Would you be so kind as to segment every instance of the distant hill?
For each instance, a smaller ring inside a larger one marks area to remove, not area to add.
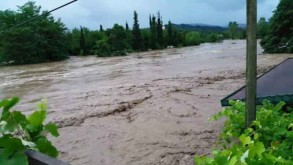
[[[246,29],[247,27],[247,25],[245,24],[239,24],[239,27],[243,29]]]
[[[222,32],[228,29],[225,27],[218,26],[214,25],[198,24],[173,24],[173,28],[174,27],[181,30],[190,30],[205,31],[211,31]]]

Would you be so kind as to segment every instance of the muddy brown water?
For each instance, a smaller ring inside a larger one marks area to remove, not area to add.
[[[31,65],[0,67],[0,98],[6,98],[14,96],[20,96],[22,102],[16,107],[27,114],[31,113],[36,103],[42,98],[46,98],[48,103],[48,120],[56,122],[60,127],[61,136],[52,140],[61,152],[59,158],[74,165],[92,165],[165,164],[171,165],[192,164],[194,154],[201,155],[209,154],[212,149],[223,124],[223,120],[211,123],[207,119],[221,110],[220,99],[234,91],[244,84],[245,68],[245,41],[241,40],[232,41],[228,40],[222,43],[204,44],[199,46],[131,54],[125,57],[97,58],[93,56],[87,57],[72,57],[68,60],[60,62]],[[282,54],[278,55],[258,55],[258,72],[262,73],[288,57],[292,57],[292,54]],[[258,54],[262,54],[262,50],[258,45]]]

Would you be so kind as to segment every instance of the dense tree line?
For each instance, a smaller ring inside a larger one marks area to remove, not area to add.
[[[134,11],[132,28],[131,29],[126,21],[125,27],[116,24],[111,28],[105,30],[101,24],[96,30],[91,30],[85,27],[81,27],[70,30],[66,29],[65,25],[59,20],[55,20],[49,13],[23,25],[7,31],[7,29],[32,18],[44,14],[45,11],[41,12],[41,7],[37,6],[34,2],[28,2],[16,11],[6,10],[0,12],[0,64],[24,64],[46,62],[66,59],[70,55],[96,55],[101,57],[126,55],[129,52],[163,49],[169,46],[177,47],[198,45],[204,42],[217,42],[229,37],[226,33],[214,32],[206,32],[183,30],[176,29],[170,21],[164,25],[160,11],[156,15],[151,14],[149,18],[149,28],[141,29],[139,24],[138,13]]]
[[[99,30],[90,30],[86,28],[74,29],[68,33],[71,43],[70,49],[69,51],[71,55],[92,55],[94,54],[101,57],[110,56],[116,56],[125,55],[129,52],[138,51],[143,51],[161,49],[167,48],[169,46],[178,47],[187,46],[198,45],[205,42],[217,42],[230,37],[230,35],[228,31],[223,33],[219,32],[204,32],[183,30],[179,30],[173,27],[171,21],[164,25],[162,19],[160,12],[155,15],[153,14],[149,16],[149,28],[141,29],[139,24],[138,13],[134,11],[133,20],[133,24],[132,29],[130,29],[127,21],[124,27],[120,25],[116,24],[111,28],[104,30],[101,24]],[[238,28],[236,33],[234,34],[238,34],[239,30]],[[86,41],[81,42],[81,39]],[[234,37],[235,40],[238,37]]]
[[[240,28],[237,22],[230,22],[226,31],[223,32],[179,29],[170,21],[165,25],[160,12],[149,15],[149,28],[140,28],[138,13],[134,10],[132,27],[130,28],[127,21],[124,26],[116,24],[111,28],[105,29],[101,25],[95,30],[91,30],[85,27],[81,27],[68,30],[60,20],[56,20],[49,14],[43,14],[47,11],[41,11],[41,7],[36,6],[34,2],[28,2],[19,7],[17,11],[8,10],[0,11],[0,64],[22,64],[46,62],[66,59],[70,55],[96,55],[101,57],[126,55],[129,52],[162,49],[169,47],[179,47],[197,45],[206,42],[218,42],[224,39],[243,39],[247,36],[245,29]],[[292,11],[293,5],[293,0],[281,0],[272,18],[267,22],[264,17],[260,19],[258,25],[258,38],[262,39],[261,44],[266,52],[271,53],[292,53],[293,49],[293,31],[292,26],[293,15]],[[9,30],[6,30],[20,23],[40,15],[44,15],[30,22]]]

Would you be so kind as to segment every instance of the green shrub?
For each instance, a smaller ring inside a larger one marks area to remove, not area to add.
[[[271,104],[267,101],[264,101],[262,106],[257,107],[257,118],[249,128],[245,128],[244,117],[245,119],[245,103],[238,101],[230,101],[231,107],[226,108],[211,119],[212,120],[216,120],[224,116],[228,118],[220,135],[219,150],[213,151],[213,157],[201,156],[195,156],[195,164],[200,165],[266,165],[270,164],[281,165],[293,165],[293,112],[291,108],[284,109],[285,102],[281,102],[276,105]]]
[[[27,165],[28,161],[25,152],[26,149],[38,151],[53,157],[58,157],[58,152],[57,150],[46,137],[46,134],[49,133],[55,137],[59,136],[56,124],[49,123],[45,125],[43,124],[46,118],[46,112],[47,108],[45,100],[37,105],[36,111],[27,117],[19,111],[11,111],[11,108],[15,106],[19,101],[18,97],[13,99],[5,100],[0,101],[0,108],[2,108],[2,112],[0,116],[0,165]]]

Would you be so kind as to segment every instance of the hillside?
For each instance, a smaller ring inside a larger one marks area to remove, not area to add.
[[[227,28],[219,26],[214,25],[198,24],[173,24],[174,27],[181,30],[190,30],[205,31],[213,31],[222,32],[226,30],[227,30]]]

